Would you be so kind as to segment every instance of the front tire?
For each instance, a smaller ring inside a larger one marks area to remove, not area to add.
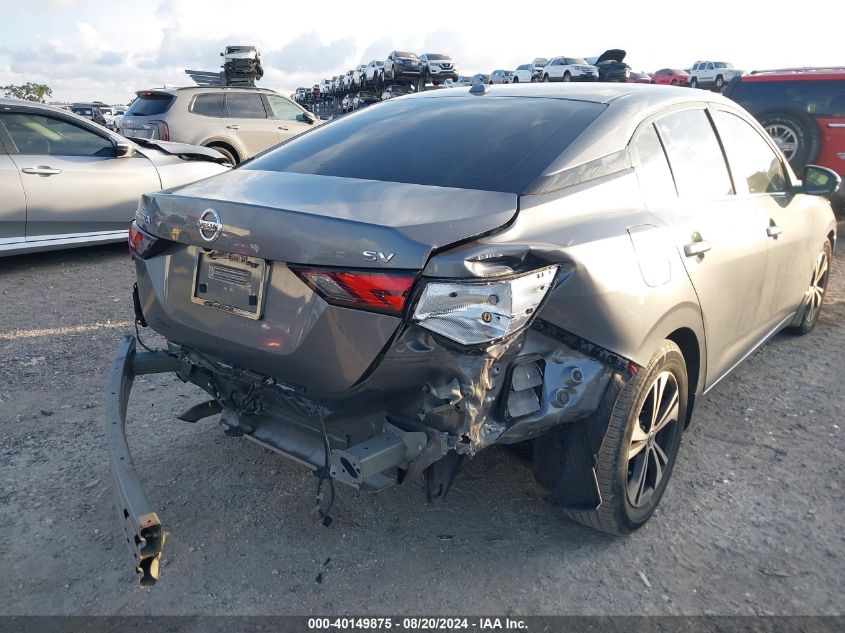
[[[804,307],[801,321],[798,325],[789,327],[788,331],[798,335],[805,335],[812,331],[816,325],[820,314],[826,293],[832,252],[831,243],[826,239],[824,245],[816,260],[808,289],[805,293],[804,302]]]
[[[671,85],[676,86],[680,85],[679,84],[678,80],[674,79],[671,81]]]
[[[566,71],[564,75],[562,80],[565,82],[570,82],[572,81],[571,74],[568,72],[570,71]]]
[[[566,516],[576,522],[610,534],[621,535],[629,533],[644,525],[653,514],[666,488],[675,463],[687,414],[688,386],[686,363],[679,347],[672,341],[664,340],[652,357],[647,367],[639,371],[624,388],[617,398],[595,468],[602,504],[594,511],[565,511]]]
[[[716,90],[716,91],[721,92],[723,87],[724,87],[724,78],[720,75],[716,77],[716,78],[714,86]]]
[[[698,86],[698,82],[697,78],[693,77],[690,81],[689,86],[692,88],[697,88]]]
[[[543,82],[547,83],[551,80],[550,79],[548,74],[544,74],[543,78]]]

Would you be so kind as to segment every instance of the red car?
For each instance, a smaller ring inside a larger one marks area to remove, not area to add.
[[[845,179],[845,67],[835,68],[809,68],[756,71],[738,78],[728,85],[725,94],[753,114],[772,137],[799,175],[806,164],[814,164],[832,169]],[[840,191],[837,197],[840,204],[845,200],[845,192]]]
[[[658,84],[668,85],[689,86],[689,75],[683,70],[678,69],[664,68],[653,73],[651,77],[651,83]]]

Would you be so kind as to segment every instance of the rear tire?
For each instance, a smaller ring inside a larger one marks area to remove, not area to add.
[[[236,166],[239,162],[237,155],[234,151],[220,144],[209,144],[208,147],[220,153],[229,161],[232,166]]]
[[[825,297],[830,267],[832,251],[831,243],[826,239],[822,249],[817,257],[812,274],[809,287],[805,294],[803,314],[799,325],[786,328],[790,332],[797,335],[805,335],[813,330],[818,320]]]
[[[820,134],[814,120],[802,111],[786,109],[772,109],[760,113],[756,118],[774,140],[785,156],[794,170],[798,171],[816,158],[820,147]]]
[[[669,481],[676,459],[687,414],[688,386],[686,363],[679,347],[672,341],[664,340],[652,357],[647,367],[639,371],[617,397],[595,467],[602,503],[595,511],[563,511],[569,519],[597,530],[616,535],[628,534],[645,524],[655,511]]]

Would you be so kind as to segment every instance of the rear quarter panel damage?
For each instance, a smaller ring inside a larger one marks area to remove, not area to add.
[[[496,262],[498,257],[520,270],[556,263],[561,264],[563,279],[552,292],[540,312],[540,317],[556,326],[642,366],[646,365],[662,340],[678,329],[687,327],[696,335],[704,359],[705,338],[699,303],[676,246],[670,240],[670,232],[662,220],[646,209],[634,171],[628,170],[556,192],[521,197],[519,215],[506,230],[433,258],[423,274],[458,277],[473,273],[473,261]],[[705,374],[702,359],[698,374],[702,380]]]

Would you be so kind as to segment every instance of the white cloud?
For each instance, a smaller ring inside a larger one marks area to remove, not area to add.
[[[465,0],[452,0],[446,4],[410,5],[384,0],[361,2],[338,0],[293,5],[265,0],[234,4],[231,0],[163,0],[151,8],[147,3],[111,4],[50,0],[50,11],[20,3],[5,8],[0,27],[0,84],[42,81],[53,87],[55,98],[126,102],[136,90],[156,85],[188,83],[183,69],[218,70],[220,62],[219,52],[225,44],[254,44],[261,50],[267,74],[260,84],[287,92],[375,58],[383,58],[394,48],[450,53],[468,73],[512,67],[541,55],[596,55],[611,47],[627,48],[629,63],[637,69],[653,70],[665,66],[687,67],[698,58],[719,58],[746,69],[779,66],[842,64],[838,21],[822,21],[809,12],[795,12],[781,0],[766,5],[765,14],[755,5],[719,0],[708,1],[705,14],[713,19],[697,28],[691,12],[674,4],[647,0],[636,5],[618,0],[572,5],[536,0],[523,6],[504,9]],[[771,16],[789,15],[789,40],[772,31]]]

